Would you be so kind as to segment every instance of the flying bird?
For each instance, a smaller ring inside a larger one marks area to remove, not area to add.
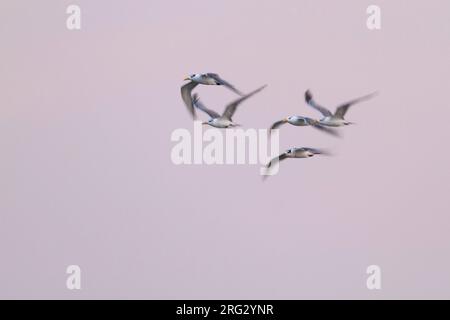
[[[300,116],[290,116],[286,118],[276,122],[272,124],[269,133],[273,130],[278,128],[283,125],[287,123],[296,126],[311,126],[321,131],[335,136],[339,136],[339,133],[335,130],[331,128],[328,128],[324,126],[317,120],[311,118]]]
[[[186,78],[183,80],[189,80],[198,84],[209,85],[222,85],[226,87],[237,94],[242,96],[244,95],[241,91],[237,90],[234,86],[225,80],[221,78],[218,74],[214,73],[207,73],[203,74],[192,74],[190,75]]]
[[[199,84],[195,82],[189,82],[181,87],[181,96],[183,101],[188,109],[188,110],[194,119],[196,118],[196,114],[195,109],[193,105],[193,102],[191,93],[194,88]]]
[[[242,96],[244,95],[232,85],[228,82],[221,78],[218,74],[212,73],[207,73],[203,74],[191,74],[183,80],[188,80],[190,81],[181,87],[181,96],[183,101],[187,107],[189,111],[195,120],[196,114],[195,109],[193,105],[192,94],[191,96],[192,91],[196,86],[200,84],[207,85],[222,85],[226,87],[232,91]]]
[[[373,97],[377,93],[373,93],[350,101],[340,105],[336,109],[334,114],[326,108],[316,103],[310,91],[308,89],[305,93],[305,100],[308,105],[322,113],[323,118],[319,120],[320,124],[325,126],[338,127],[353,124],[353,123],[348,121],[344,119],[344,117],[348,110],[351,106],[362,101],[367,100]]]
[[[194,94],[193,99],[193,105],[210,116],[210,119],[206,122],[201,123],[206,124],[218,128],[227,128],[234,127],[240,125],[233,122],[232,118],[239,104],[240,104],[247,99],[257,93],[264,89],[267,86],[265,85],[249,93],[234,101],[227,105],[222,115],[213,110],[209,109],[201,103],[197,94]]]
[[[329,155],[329,154],[326,150],[311,148],[304,147],[300,148],[293,148],[289,149],[283,153],[276,157],[271,160],[265,167],[270,168],[273,164],[273,163],[281,161],[288,158],[309,158],[319,154],[324,155]]]

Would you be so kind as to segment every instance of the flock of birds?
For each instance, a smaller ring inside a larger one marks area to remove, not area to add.
[[[231,84],[223,79],[218,74],[212,73],[205,73],[203,74],[192,74],[183,80],[190,81],[181,87],[181,96],[190,113],[195,121],[196,117],[196,109],[203,111],[211,118],[202,124],[209,125],[218,128],[228,128],[235,127],[240,125],[234,122],[232,118],[238,106],[246,100],[264,89],[265,85],[245,95]],[[319,104],[315,101],[311,92],[308,89],[305,93],[305,100],[308,105],[318,111],[322,114],[322,118],[318,120],[307,117],[295,115],[287,117],[272,124],[269,131],[276,129],[285,124],[289,124],[295,126],[310,126],[323,132],[335,136],[339,136],[339,132],[335,128],[353,124],[344,118],[350,107],[355,104],[372,98],[376,93],[369,94],[342,104],[337,107],[334,113]],[[199,85],[222,85],[240,96],[239,98],[228,104],[222,114],[208,108],[201,102],[197,94],[192,94],[193,89]],[[279,155],[270,161],[266,167],[269,168],[273,165],[275,161],[280,161],[289,158],[308,158],[317,155],[327,155],[328,153],[324,150],[312,148],[300,147],[302,148],[292,148]]]

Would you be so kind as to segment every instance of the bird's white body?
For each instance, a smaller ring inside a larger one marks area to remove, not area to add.
[[[194,74],[189,77],[190,79],[191,80],[200,84],[207,85],[220,85],[220,83],[215,79],[204,74]]]
[[[350,123],[344,119],[332,116],[328,116],[330,117],[325,117],[319,120],[320,125],[335,127],[339,127],[347,125],[351,124]]]
[[[295,149],[291,149],[287,156],[291,158],[307,158],[312,157],[316,154],[310,150],[301,148],[293,148]]]
[[[292,125],[297,126],[309,126],[310,124],[306,118],[305,117],[297,116],[291,116],[287,118],[286,117],[287,122]]]
[[[231,121],[227,119],[221,118],[213,118],[215,119],[211,119],[208,121],[203,123],[213,127],[220,128],[227,128],[237,126],[237,124],[236,124]]]

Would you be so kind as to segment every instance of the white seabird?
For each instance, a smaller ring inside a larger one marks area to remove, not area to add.
[[[250,97],[264,89],[267,86],[265,85],[247,94],[236,100],[227,105],[222,115],[213,110],[209,109],[201,103],[199,99],[197,94],[194,94],[193,99],[193,105],[207,114],[212,118],[207,121],[201,124],[206,124],[218,128],[227,128],[234,127],[240,125],[233,122],[232,118],[239,104],[241,103]]]
[[[283,153],[278,156],[274,158],[268,163],[266,167],[270,168],[274,162],[278,161],[278,162],[288,158],[309,158],[320,154],[324,155],[328,155],[330,154],[326,151],[321,149],[303,147],[299,148],[293,148],[289,149]]]
[[[331,128],[324,127],[319,121],[311,118],[301,116],[297,116],[295,114],[294,116],[290,116],[274,123],[272,125],[269,132],[280,127],[280,126],[285,124],[288,123],[295,126],[311,126],[321,131],[335,136],[339,136],[339,133],[335,130]]]
[[[203,74],[191,74],[183,80],[189,80],[189,82],[181,87],[181,95],[184,102],[194,119],[196,118],[195,107],[194,109],[191,92],[196,86],[200,84],[207,85],[222,85],[226,87],[232,91],[242,96],[244,95],[232,85],[228,82],[221,78],[218,74],[212,73],[207,73]]]
[[[336,109],[334,114],[326,108],[316,103],[310,91],[308,89],[305,93],[305,99],[306,103],[323,114],[323,118],[319,120],[320,124],[325,126],[338,127],[353,124],[353,123],[345,120],[344,117],[350,106],[359,102],[369,99],[377,93],[373,93],[353,100],[340,105]]]

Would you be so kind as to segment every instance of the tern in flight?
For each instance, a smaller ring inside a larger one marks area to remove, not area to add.
[[[344,119],[345,114],[352,105],[365,100],[369,99],[377,93],[373,93],[353,100],[340,105],[336,109],[334,114],[326,108],[316,103],[310,91],[308,89],[305,93],[305,100],[307,104],[322,113],[323,118],[319,120],[320,124],[325,126],[338,127],[352,124],[354,123],[348,121]]]
[[[339,133],[335,130],[331,128],[328,128],[324,126],[317,120],[311,118],[300,116],[290,116],[274,123],[272,125],[269,132],[280,127],[280,126],[285,124],[288,123],[295,126],[311,126],[321,131],[335,136],[339,136]]]
[[[243,94],[232,85],[228,82],[221,78],[218,74],[212,73],[207,73],[203,74],[191,74],[183,80],[188,80],[190,81],[181,87],[181,95],[183,100],[189,111],[195,120],[196,115],[191,93],[194,88],[199,84],[208,85],[222,85],[226,87],[239,95],[243,96]]]
[[[274,158],[268,163],[266,167],[270,168],[274,162],[278,162],[288,158],[309,158],[319,154],[324,155],[330,155],[327,151],[319,149],[302,147],[300,148],[293,148],[289,149],[283,153],[278,156]]]
[[[240,125],[233,122],[232,118],[239,104],[241,103],[250,97],[264,89],[267,86],[265,85],[247,94],[236,100],[227,105],[222,115],[213,110],[209,109],[202,104],[199,99],[197,94],[194,94],[193,99],[193,105],[197,108],[209,115],[212,118],[205,122],[201,124],[206,124],[218,128],[227,128],[239,126]]]

